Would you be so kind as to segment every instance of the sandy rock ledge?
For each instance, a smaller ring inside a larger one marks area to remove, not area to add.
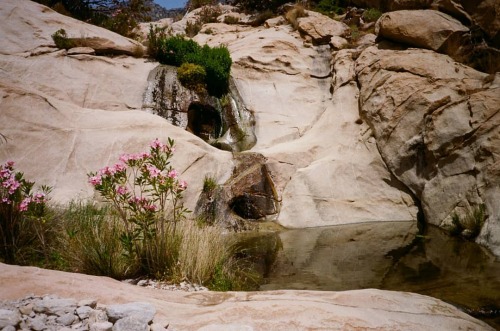
[[[417,294],[370,289],[340,292],[295,291],[243,292],[197,292],[163,291],[135,286],[107,278],[27,267],[0,264],[0,297],[4,300],[17,300],[28,295],[41,295],[49,293],[62,298],[73,298],[76,302],[90,297],[104,305],[123,304],[133,302],[144,302],[152,305],[157,310],[153,322],[177,330],[349,330],[364,329],[387,330],[494,330],[486,324],[437,299]]]

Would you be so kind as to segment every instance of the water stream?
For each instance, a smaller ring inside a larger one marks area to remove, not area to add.
[[[457,306],[495,327],[500,329],[500,261],[485,248],[474,243],[450,236],[437,227],[429,226],[422,231],[418,230],[416,224],[411,222],[384,222],[319,228],[277,231],[272,237],[269,233],[263,235],[266,240],[280,242],[269,247],[279,247],[273,258],[261,261],[267,261],[260,290],[298,289],[305,290],[339,291],[369,288],[414,292],[435,297]],[[254,241],[262,247],[262,239]]]

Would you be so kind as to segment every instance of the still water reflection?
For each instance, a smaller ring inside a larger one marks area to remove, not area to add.
[[[419,233],[415,223],[405,222],[384,222],[309,229],[287,230],[271,235],[267,234],[266,241],[276,241],[268,247],[279,247],[271,259],[267,258],[267,266],[264,270],[264,283],[260,286],[261,290],[289,289],[330,290],[334,291],[369,288],[414,292],[435,297],[463,308],[485,313],[490,316],[477,316],[500,330],[500,318],[497,313],[500,306],[500,261],[485,248],[474,243],[451,237],[437,227],[429,226]]]

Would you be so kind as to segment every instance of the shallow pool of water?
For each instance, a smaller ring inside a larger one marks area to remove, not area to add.
[[[295,289],[331,291],[337,291],[368,288],[414,292],[435,297],[470,311],[483,311],[483,316],[474,315],[500,330],[500,318],[498,312],[500,305],[500,261],[482,246],[457,238],[449,236],[438,227],[428,226],[421,232],[413,222],[384,222],[320,228],[281,231],[272,235],[266,234],[266,241],[271,240],[276,242],[268,247],[279,247],[272,259],[268,257],[265,261],[268,265],[262,268],[265,279],[259,290]],[[262,238],[255,243],[262,247]]]

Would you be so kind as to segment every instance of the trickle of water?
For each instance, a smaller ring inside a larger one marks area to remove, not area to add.
[[[256,142],[256,137],[254,133],[254,114],[246,108],[236,86],[232,80],[230,84],[230,92],[226,95],[219,99],[209,96],[205,93],[200,93],[184,88],[177,79],[177,67],[161,65],[151,71],[148,77],[148,84],[144,94],[142,110],[161,116],[166,119],[172,124],[189,130],[214,146],[219,148],[236,152],[247,150],[254,146]],[[214,118],[214,110],[219,114]]]

